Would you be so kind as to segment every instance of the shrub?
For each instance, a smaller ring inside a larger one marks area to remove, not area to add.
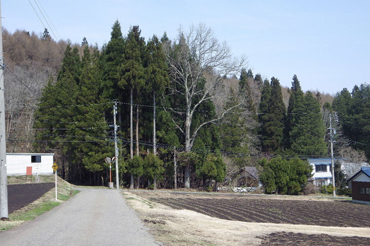
[[[330,185],[322,185],[320,189],[320,192],[324,194],[333,194],[333,188],[332,184],[328,184]]]
[[[312,182],[308,182],[304,188],[303,191],[304,195],[315,194],[315,186]]]
[[[213,190],[212,186],[207,186],[205,190],[208,192],[211,192]]]
[[[351,189],[347,187],[342,187],[344,188],[338,188],[337,193],[338,195],[342,195],[351,197],[352,195],[352,191]]]

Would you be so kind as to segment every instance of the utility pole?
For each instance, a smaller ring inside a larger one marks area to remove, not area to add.
[[[114,122],[114,133],[115,151],[115,155],[116,173],[116,187],[118,191],[119,189],[119,181],[118,158],[118,154],[117,137],[117,131],[118,127],[116,123],[117,107],[117,101],[115,101],[113,106]]]
[[[177,163],[176,154],[177,154],[176,150],[176,146],[174,146],[174,188],[177,189]]]
[[[156,142],[156,106],[155,95],[155,91],[153,91],[153,153],[155,156],[157,151]]]
[[[330,128],[327,129],[330,130],[330,141],[329,141],[331,144],[331,158],[332,180],[333,192],[333,196],[336,197],[335,180],[334,163],[333,145],[334,141],[335,143],[334,136],[336,133],[336,129],[332,128],[332,114],[330,114]]]
[[[8,219],[8,203],[7,180],[6,156],[6,141],[5,118],[5,99],[4,90],[5,92],[4,83],[4,65],[3,56],[2,33],[2,27],[1,4],[1,0],[0,3],[0,211],[0,219]]]

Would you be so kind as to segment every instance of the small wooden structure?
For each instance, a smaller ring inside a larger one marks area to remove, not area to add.
[[[349,185],[352,189],[352,200],[355,202],[365,203],[369,203],[370,205],[370,167],[362,167],[360,171],[355,174],[347,181]]]
[[[239,174],[238,179],[237,177],[237,182],[236,186],[241,187],[243,186],[248,187],[257,187],[261,186],[260,182],[259,181],[259,176],[258,171],[256,167],[247,166],[243,168]]]

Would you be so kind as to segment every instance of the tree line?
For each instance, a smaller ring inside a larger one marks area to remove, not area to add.
[[[66,43],[60,69],[49,77],[40,96],[36,98],[39,102],[32,118],[34,150],[42,152],[54,152],[57,160],[60,164],[62,177],[74,183],[102,184],[108,181],[109,164],[104,162],[105,157],[114,157],[113,122],[113,104],[118,104],[117,122],[118,126],[119,164],[121,185],[129,187],[162,187],[173,188],[175,183],[178,187],[212,186],[212,182],[224,182],[225,176],[246,165],[258,166],[270,170],[260,159],[264,156],[270,159],[278,155],[303,158],[328,156],[328,146],[325,140],[327,124],[326,113],[331,112],[343,107],[323,103],[321,93],[302,92],[298,78],[294,75],[288,99],[277,78],[263,79],[261,75],[245,69],[245,59],[233,59],[228,46],[217,41],[211,29],[204,25],[194,26],[188,31],[180,30],[176,39],[170,41],[165,33],[160,39],[155,35],[146,42],[138,26],[131,27],[126,36],[122,35],[120,24],[115,22],[112,29],[110,41],[100,49],[90,45],[85,38],[80,46]],[[44,32],[40,41],[54,43]],[[282,192],[295,193],[299,188],[295,188]],[[338,94],[333,101],[340,99],[342,94]],[[345,112],[357,113],[360,109]],[[353,134],[343,129],[343,134]]]

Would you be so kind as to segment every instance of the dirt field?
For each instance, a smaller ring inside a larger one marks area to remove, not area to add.
[[[14,211],[19,209],[35,201],[40,198],[40,197],[51,189],[54,188],[55,184],[53,183],[34,183],[30,184],[16,184],[8,185],[8,213],[10,214]]]
[[[130,193],[125,193],[126,199],[131,206],[139,212],[142,218],[153,231],[158,240],[163,242],[167,245],[295,245],[370,245],[370,205],[354,204],[350,202],[330,199],[318,199],[310,197],[247,196],[207,195],[178,194],[158,192],[136,192]]]

